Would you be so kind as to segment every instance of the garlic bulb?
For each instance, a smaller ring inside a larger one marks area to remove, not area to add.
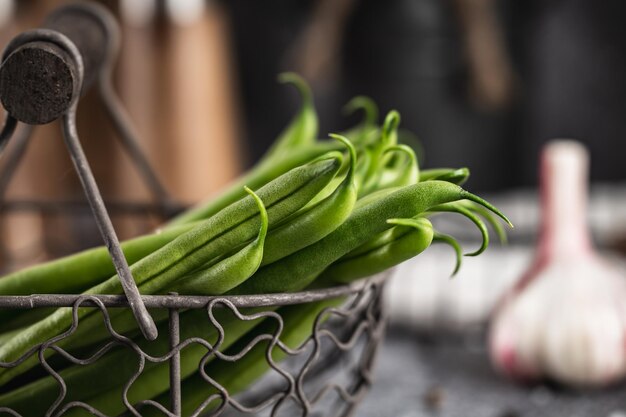
[[[588,154],[583,146],[574,141],[556,141],[547,145],[542,153],[541,176],[542,225],[535,262],[510,293],[506,295],[496,310],[491,322],[490,343],[492,362],[503,372],[517,379],[530,379],[547,377],[566,384],[578,386],[603,386],[626,375],[626,282],[617,269],[596,254],[593,250],[586,222]]]

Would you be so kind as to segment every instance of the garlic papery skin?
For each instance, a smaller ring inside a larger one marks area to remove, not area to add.
[[[626,373],[626,283],[619,270],[593,252],[586,221],[587,183],[587,152],[580,144],[570,141],[556,141],[546,146],[542,155],[541,179],[542,227],[535,262],[510,293],[505,296],[492,317],[490,332],[490,347],[492,361],[496,367],[509,376],[525,380],[546,377],[568,385],[579,386],[603,386],[621,379]]]
[[[625,348],[626,310],[623,305],[626,298],[626,287],[622,278],[596,258],[566,263],[562,262],[550,264],[518,294],[512,296],[502,305],[492,325],[490,341],[492,357],[496,366],[512,377],[523,379],[546,377],[571,385],[605,385],[622,377],[626,371]]]

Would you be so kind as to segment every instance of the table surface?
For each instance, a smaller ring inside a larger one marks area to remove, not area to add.
[[[553,386],[524,386],[510,382],[495,373],[490,365],[482,337],[478,334],[452,337],[439,337],[431,336],[426,340],[410,330],[392,327],[377,360],[374,386],[356,413],[357,417],[556,417],[626,417],[626,385],[595,391],[572,391]]]

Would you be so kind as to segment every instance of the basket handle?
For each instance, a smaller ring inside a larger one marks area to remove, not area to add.
[[[116,51],[119,38],[119,29],[112,15],[103,7],[90,3],[80,3],[59,8],[49,16],[43,28],[24,32],[14,38],[5,49],[0,67],[0,99],[8,114],[4,128],[0,134],[0,146],[4,146],[13,132],[17,120],[32,125],[44,124],[62,117],[63,137],[91,208],[98,227],[110,255],[124,292],[143,335],[149,340],[155,340],[159,334],[156,325],[146,308],[133,278],[88,162],[83,151],[76,128],[76,109],[79,98],[96,79]]]

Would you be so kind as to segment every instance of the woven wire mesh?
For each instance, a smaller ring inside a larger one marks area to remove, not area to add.
[[[231,416],[242,415],[304,415],[342,416],[350,415],[370,385],[372,365],[386,325],[380,303],[385,278],[379,276],[354,285],[329,290],[251,297],[209,297],[153,296],[147,300],[146,305],[177,306],[153,311],[161,326],[169,330],[162,333],[167,349],[155,349],[159,342],[145,342],[131,332],[123,333],[116,328],[116,320],[126,309],[111,307],[123,305],[123,301],[102,296],[78,296],[72,305],[74,319],[71,328],[46,342],[33,347],[18,359],[9,363],[0,363],[0,368],[11,368],[35,360],[40,364],[34,373],[48,382],[48,394],[33,400],[46,416],[61,416],[80,408],[87,414],[102,416],[107,415],[88,399],[76,395],[77,387],[83,395],[91,389],[99,391],[110,377],[95,373],[92,386],[74,386],[67,378],[75,368],[95,366],[102,361],[114,364],[105,372],[126,374],[117,399],[126,415],[140,416],[149,411],[168,416],[187,415]],[[80,329],[78,310],[82,308],[97,309],[102,319],[108,337],[77,353],[64,347]],[[137,398],[133,386],[161,371],[171,378],[162,378],[157,398]],[[186,403],[186,383],[201,387],[202,401],[192,405]],[[251,379],[263,376],[259,382],[241,385],[236,376],[251,370],[257,373]],[[30,414],[0,405],[0,415],[25,416]],[[115,364],[120,357],[131,358],[132,369],[120,369]],[[295,343],[292,335],[296,326],[304,326],[307,334]],[[189,331],[187,325],[192,323],[196,327],[199,320],[207,324],[202,332]],[[1,297],[5,304],[17,305],[18,297]],[[310,322],[304,317],[294,317],[294,311],[309,314]],[[27,389],[10,383],[8,388]],[[37,298],[21,297],[23,303]]]

